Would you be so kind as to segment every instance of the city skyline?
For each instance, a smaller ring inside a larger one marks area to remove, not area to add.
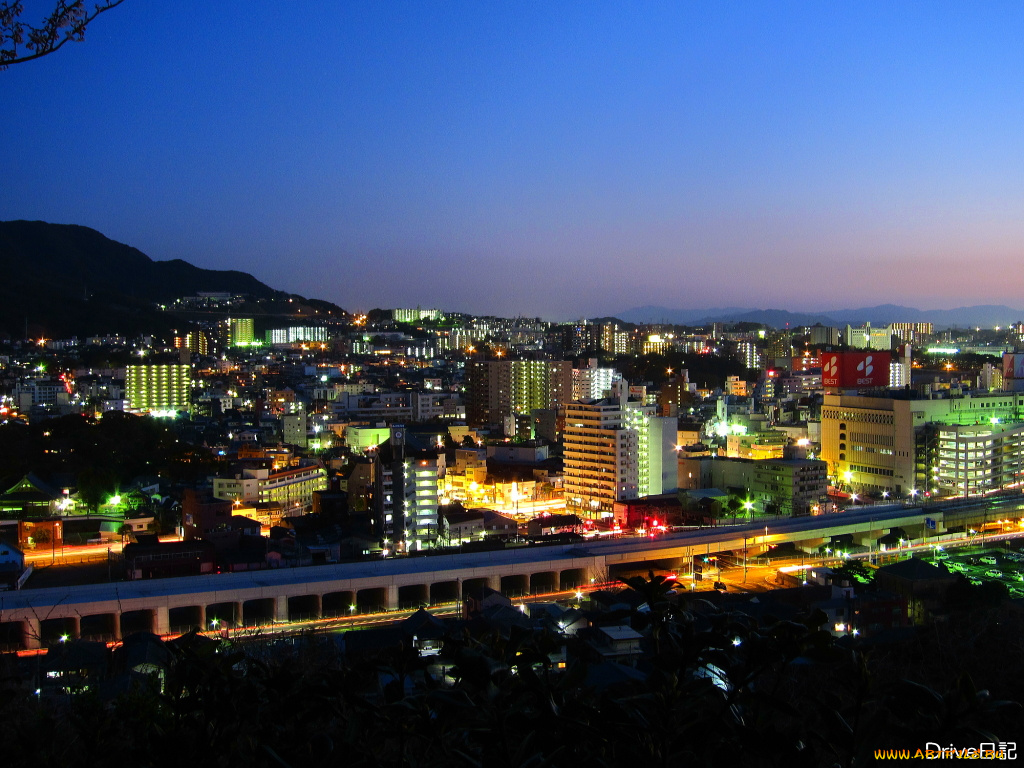
[[[781,307],[808,312],[889,303],[931,309],[980,304],[1020,305],[1012,270],[1024,239],[1022,151],[1016,138],[1024,103],[1017,87],[1024,65],[1016,34],[1024,25],[1024,9],[1012,4],[821,7],[810,4],[746,4],[741,8],[651,3],[640,12],[613,4],[350,4],[317,12],[258,1],[245,12],[190,2],[163,9],[129,1],[96,21],[83,42],[0,74],[11,117],[1,155],[9,176],[0,198],[0,219],[34,219],[90,226],[159,260],[181,258],[204,268],[244,270],[272,286],[355,309],[421,305],[476,313],[565,319],[611,315],[649,304],[672,308]]]

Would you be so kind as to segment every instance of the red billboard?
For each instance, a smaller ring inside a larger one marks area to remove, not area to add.
[[[1005,379],[1020,379],[1024,378],[1024,354],[1019,354],[1003,353],[1003,375]]]
[[[821,353],[822,383],[824,387],[854,388],[863,387],[884,387],[889,385],[891,353],[883,351],[849,351]]]

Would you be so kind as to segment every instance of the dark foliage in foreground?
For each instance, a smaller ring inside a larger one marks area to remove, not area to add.
[[[173,643],[173,659],[161,690],[155,678],[110,701],[95,692],[48,700],[9,686],[0,703],[0,740],[9,766],[174,766],[211,764],[257,766],[572,766],[855,766],[873,762],[873,750],[885,747],[919,748],[929,741],[966,745],[1010,739],[1022,730],[1021,709],[1015,704],[997,701],[948,666],[940,688],[891,675],[892,657],[839,647],[814,616],[804,623],[753,620],[742,614],[720,611],[698,600],[688,607],[659,603],[651,613],[632,617],[651,640],[643,666],[645,679],[608,683],[608,669],[582,647],[570,649],[570,664],[557,672],[548,659],[563,643],[556,635],[513,630],[510,637],[458,628],[446,640],[442,657],[420,658],[411,647],[385,649],[356,663],[341,656],[327,638],[313,637],[285,652],[270,654],[266,645],[242,646],[189,637]]]

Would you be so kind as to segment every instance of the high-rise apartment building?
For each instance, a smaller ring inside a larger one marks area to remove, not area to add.
[[[618,325],[613,323],[605,323],[600,326],[600,345],[601,351],[609,354],[620,355],[628,354],[629,350],[629,334],[627,331],[620,329]]]
[[[747,340],[737,342],[734,357],[738,360],[748,369],[757,369],[761,367],[762,354],[755,342]]]
[[[209,343],[205,334],[201,331],[193,331],[183,336],[176,336],[174,339],[174,346],[178,349],[186,349],[190,352],[205,356],[209,354]]]
[[[227,326],[227,334],[228,346],[233,347],[240,347],[252,345],[255,341],[255,326],[253,318],[228,318],[226,322]]]
[[[286,328],[272,329],[267,331],[266,336],[268,343],[275,345],[291,344],[304,342],[325,343],[329,340],[328,329],[320,326],[294,326]]]
[[[897,336],[901,341],[917,343],[924,337],[933,335],[933,324],[929,322],[901,322],[892,324],[889,329],[892,335]]]
[[[414,309],[400,308],[392,310],[393,321],[405,323],[413,323],[425,320],[437,320],[443,318],[443,313],[438,309],[423,309],[418,307]]]
[[[573,382],[572,401],[587,399],[600,399],[605,397],[606,392],[610,390],[614,381],[621,379],[621,375],[615,369],[607,367],[599,367],[597,359],[589,359],[587,367],[572,370]]]
[[[674,447],[677,419],[655,416],[656,407],[628,400],[623,382],[618,382],[615,395],[609,398],[568,403],[564,408],[563,450],[564,456],[564,486],[567,506],[593,516],[610,516],[614,502],[667,492],[676,488],[677,466]]]
[[[182,364],[143,364],[139,365],[128,365],[126,371],[126,394],[129,410],[139,412],[167,411],[172,412],[189,410],[191,401],[191,366]]]
[[[834,346],[839,344],[840,333],[838,329],[833,327],[823,326],[819,324],[808,328],[809,341],[812,346]]]
[[[467,418],[471,426],[501,426],[507,417],[529,413],[533,410],[558,408],[572,399],[572,363],[567,361],[529,360],[475,360],[466,364],[467,401]]]
[[[677,374],[673,375],[661,386],[656,395],[659,413],[663,416],[679,416],[680,406],[685,406],[694,402],[694,394],[696,387],[689,382],[687,369],[682,369]]]
[[[394,552],[408,552],[429,548],[435,544],[439,535],[438,522],[438,508],[440,501],[440,491],[446,471],[445,455],[443,451],[418,449],[407,445],[405,425],[392,425],[388,441],[369,454],[374,464],[374,485],[373,504],[376,529],[385,548]]]

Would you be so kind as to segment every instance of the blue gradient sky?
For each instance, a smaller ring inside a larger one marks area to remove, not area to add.
[[[610,314],[647,303],[679,308],[742,306],[812,310],[895,303],[932,309],[993,302],[1023,306],[1020,272],[1024,223],[1024,4],[1017,2],[820,3],[606,2],[222,2],[129,0],[95,22],[85,42],[0,74],[4,114],[0,145],[0,219],[33,219],[89,225],[160,260],[179,257],[206,268],[245,270],[277,288],[335,301],[348,309],[420,305],[480,313],[540,315],[553,320]]]

